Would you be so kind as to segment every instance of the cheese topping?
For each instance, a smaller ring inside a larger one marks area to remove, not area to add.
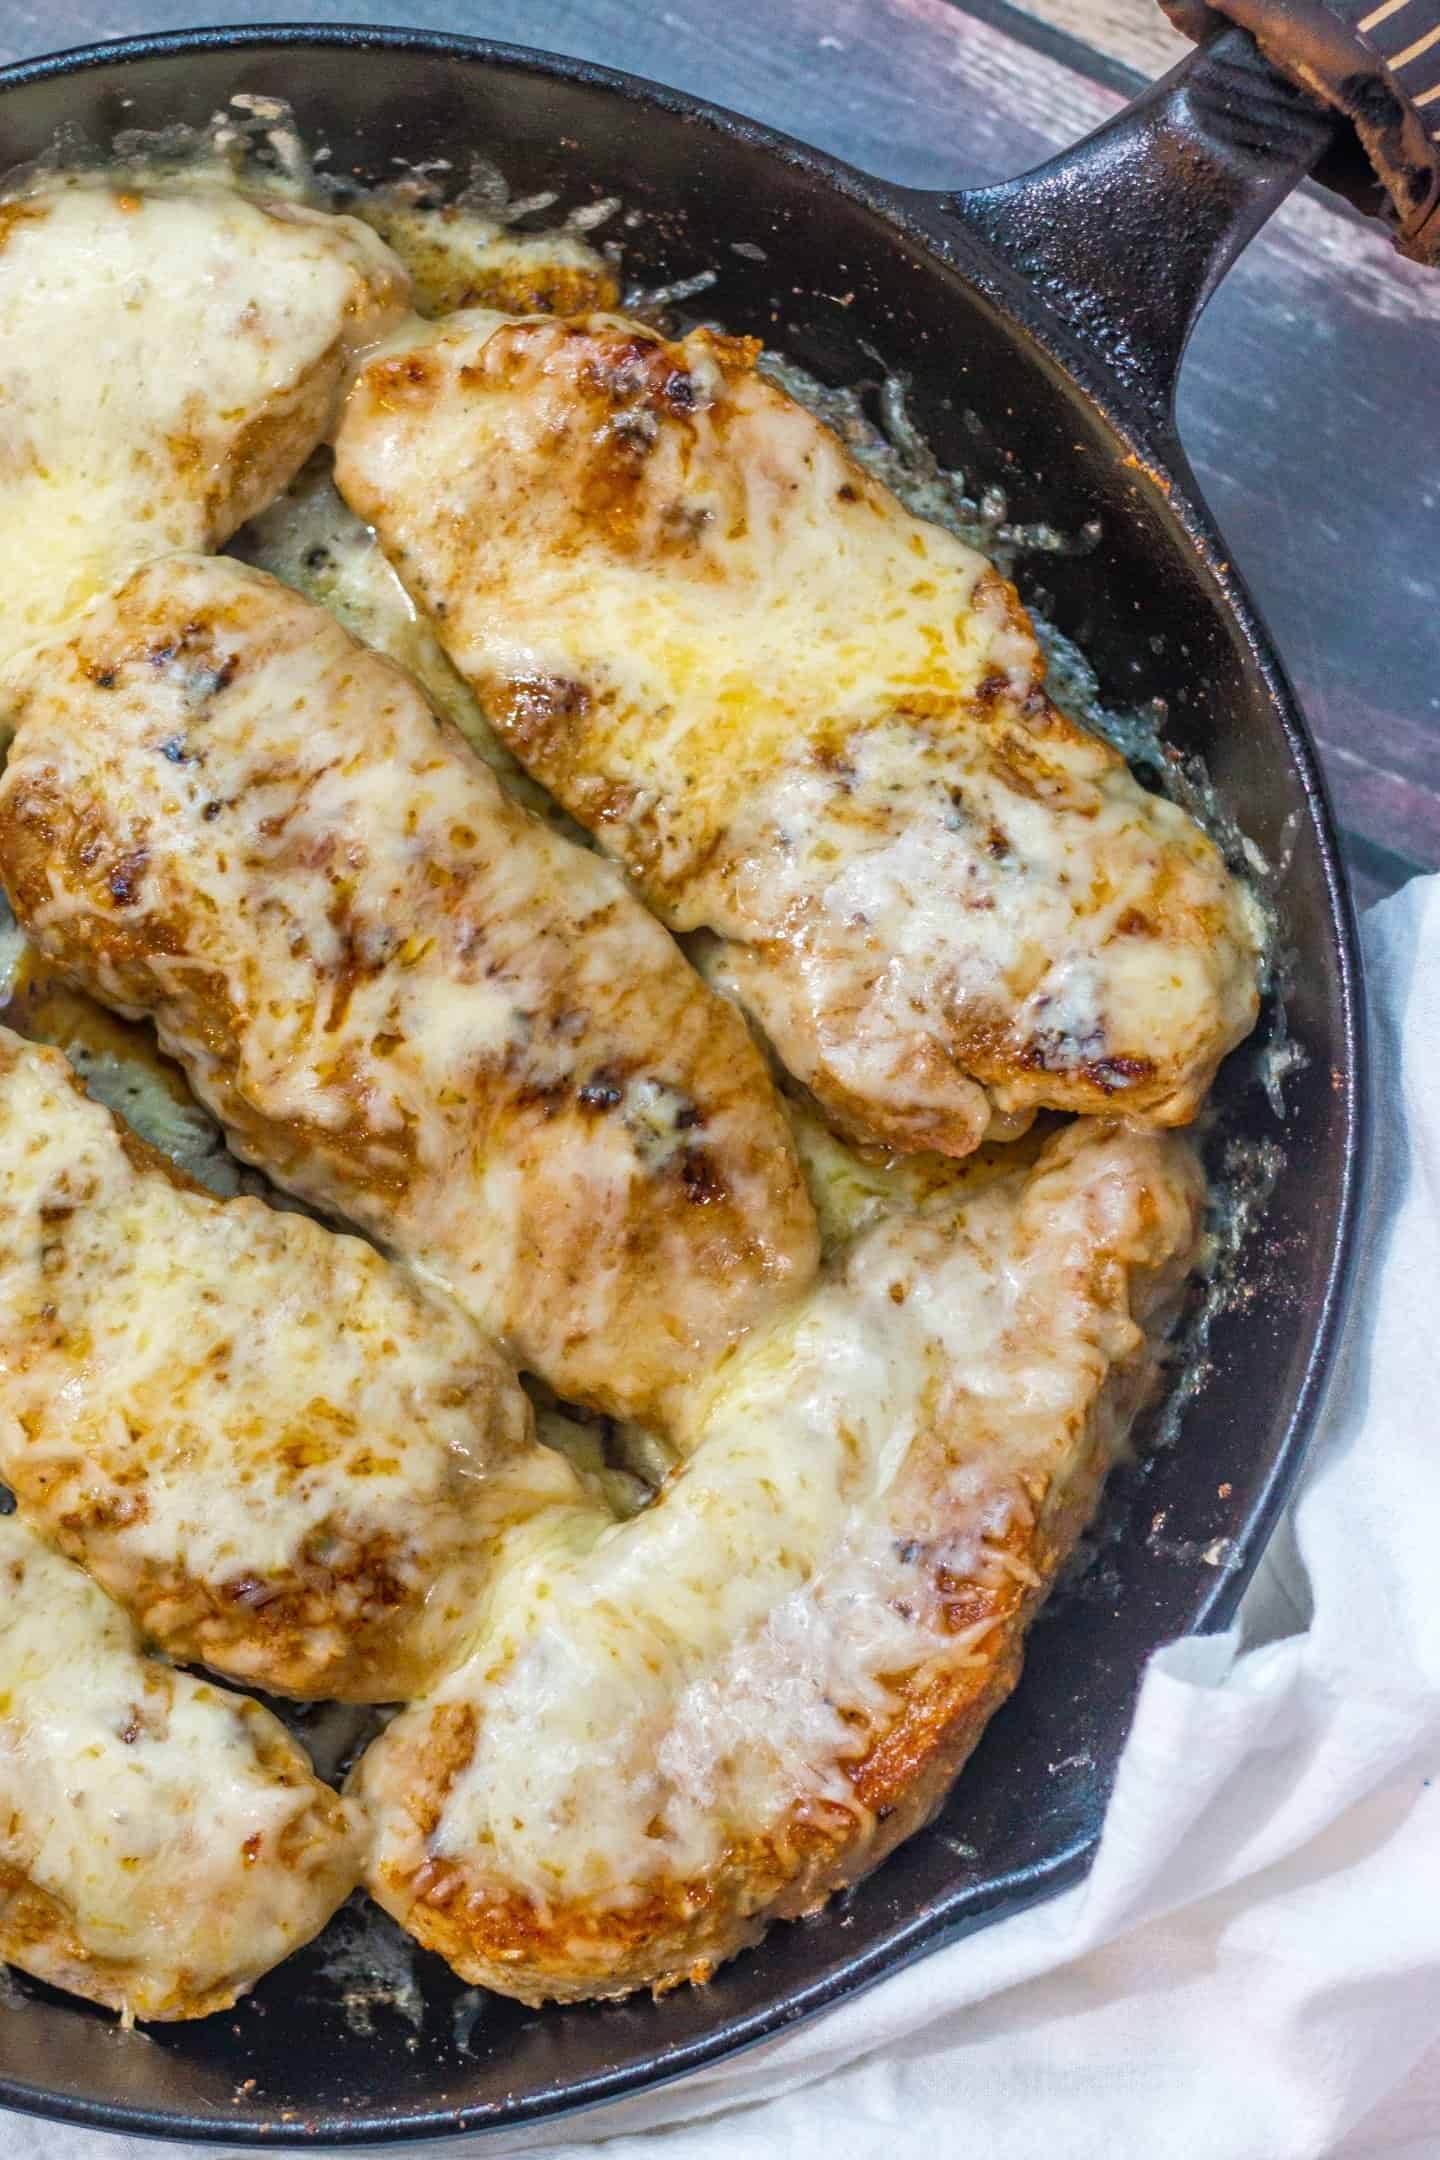
[[[907,512],[821,423],[755,370],[756,345],[702,331],[674,344],[619,318],[507,323],[480,312],[389,343],[361,371],[336,438],[336,475],[345,498],[368,521],[492,721],[526,765],[629,871],[672,928],[708,927],[731,944],[727,984],[757,1017],[788,1067],[849,1130],[893,1145],[967,1153],[1002,1115],[1044,1105],[1180,1122],[1193,1115],[1221,1056],[1252,1026],[1257,1008],[1258,917],[1211,843],[1182,810],[1141,788],[1115,752],[1048,704],[1037,643],[1012,588],[954,535]]]
[[[416,200],[413,183],[402,183],[394,189],[374,192],[357,203],[357,211],[381,236],[410,273],[417,311],[429,317],[482,306],[515,315],[566,315],[614,306],[620,295],[614,272],[579,230],[508,231],[499,220],[461,202],[430,204]]]
[[[988,1141],[972,1154],[959,1159],[934,1153],[894,1152],[858,1147],[830,1129],[808,1101],[787,1097],[785,1107],[820,1227],[822,1258],[831,1260],[864,1231],[889,1218],[935,1211],[947,1203],[955,1204],[992,1181],[1031,1164],[1048,1134],[1033,1124],[1020,1139],[1002,1144]]]
[[[319,1930],[358,1879],[360,1838],[356,1811],[318,1782],[278,1721],[258,1705],[141,1656],[130,1623],[80,1570],[45,1548],[16,1518],[0,1518],[0,1956],[39,1977],[137,2017],[187,2017],[224,2007]]]
[[[0,684],[18,733],[0,793],[0,867],[17,913],[41,947],[105,1002],[154,1014],[163,1046],[178,1057],[240,1152],[304,1198],[348,1216],[427,1271],[566,1398],[662,1425],[673,1393],[815,1267],[815,1224],[781,1110],[758,1053],[733,1008],[704,987],[610,866],[531,819],[390,664],[357,646],[325,612],[236,563],[178,558],[144,572],[89,613],[74,641],[15,663]]]
[[[474,1601],[501,1524],[578,1490],[563,1463],[534,1444],[528,1407],[510,1372],[471,1322],[449,1303],[415,1290],[368,1246],[245,1197],[225,1203],[179,1186],[78,1089],[63,1056],[0,1031],[0,1471],[29,1519],[90,1571],[166,1649],[277,1692],[385,1702],[423,1688],[464,1653]]]
[[[350,511],[334,487],[327,453],[318,453],[286,491],[244,526],[229,551],[327,608],[360,642],[392,659],[417,681],[436,710],[449,720],[518,801],[584,844],[587,837],[528,775],[485,718],[475,696],[446,655],[427,619],[419,613],[371,531]]]
[[[527,1525],[508,1544],[470,1661],[374,1743],[355,1780],[377,1826],[372,1888],[427,1941],[425,1905],[463,1919],[442,1945],[461,1971],[522,1994],[548,1992],[540,1965],[512,1970],[488,1947],[487,1914],[522,1900],[534,1929],[562,1944],[579,1911],[631,1911],[667,1884],[684,1886],[698,1912],[759,1839],[783,1845],[799,1822],[853,1822],[865,1812],[861,1768],[942,1675],[991,1666],[1005,1587],[1038,1588],[1051,1524],[1126,1408],[1147,1365],[1139,1321],[1191,1264],[1201,1189],[1195,1162],[1181,1142],[1080,1125],[1050,1143],[1032,1174],[1020,1170],[925,1215],[881,1221],[828,1281],[733,1356],[692,1402],[687,1460],[646,1513],[615,1527],[576,1517]],[[464,1717],[469,1747],[445,1749]]]
[[[37,640],[137,563],[180,549],[213,547],[283,487],[330,425],[348,367],[359,352],[401,317],[409,297],[404,271],[366,225],[285,202],[252,200],[222,186],[128,189],[90,174],[0,205],[0,393],[5,415],[0,532],[0,654]]]

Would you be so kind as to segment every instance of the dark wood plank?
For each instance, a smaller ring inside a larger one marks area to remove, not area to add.
[[[1440,864],[1440,682],[1433,657],[1440,573],[1433,544],[1440,387],[1434,362],[1440,279],[1398,261],[1382,234],[1304,190],[1246,253],[1201,324],[1181,382],[1181,427],[1217,516],[1291,667],[1319,740],[1367,889],[1400,880],[1408,866]],[[1017,38],[1009,10],[986,22],[945,0],[735,0],[721,12],[702,0],[534,0],[523,13],[491,1],[319,0],[302,11],[308,21],[385,20],[516,37],[652,75],[754,114],[912,186],[943,187],[997,177],[1035,162],[1094,126],[1121,102],[1113,86]],[[0,56],[9,57],[90,38],[187,23],[194,0],[0,2]],[[211,20],[249,21],[284,12],[270,0],[205,9]],[[1047,13],[1073,24],[1094,0],[1046,0]]]
[[[1068,33],[1095,52],[1120,61],[1148,80],[1165,73],[1188,49],[1188,41],[1173,29],[1154,0],[1019,0],[1025,13]]]

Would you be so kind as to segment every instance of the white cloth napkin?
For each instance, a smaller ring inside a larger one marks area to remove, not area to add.
[[[1003,2152],[1007,2160],[1331,2160],[1331,2156],[1440,2154],[1440,878],[1427,878],[1380,905],[1366,921],[1380,1132],[1361,1275],[1339,1373],[1299,1496],[1229,1636],[1176,1643],[1149,1667],[1092,1876],[1074,1891],[930,1958],[808,2028],[673,2088],[522,2143],[563,2160],[606,2138],[606,2160],[948,2160]],[[4,2160],[159,2160],[156,2146],[0,2116]],[[429,2152],[495,2151],[457,2140]]]

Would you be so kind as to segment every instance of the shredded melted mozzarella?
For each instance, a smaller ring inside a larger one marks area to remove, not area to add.
[[[910,514],[813,415],[755,370],[756,345],[702,331],[674,344],[624,319],[505,322],[479,311],[388,341],[361,370],[336,437],[336,476],[521,761],[627,868],[660,915],[678,930],[709,928],[728,943],[725,985],[756,1016],[789,1069],[850,1132],[896,1146],[966,1154],[1003,1120],[1041,1105],[1181,1123],[1193,1115],[1221,1056],[1254,1024],[1259,918],[1210,841],[1182,810],[1142,789],[1113,750],[1046,701],[1040,651],[1013,589],[953,533]]]
[[[613,1528],[577,1518],[525,1528],[507,1549],[471,1660],[374,1744],[356,1782],[376,1821],[375,1891],[405,1918],[416,1872],[460,1870],[468,1912],[517,1893],[537,1908],[631,1908],[659,1883],[701,1884],[735,1851],[825,1804],[862,1815],[850,1773],[902,1714],[906,1684],[979,1660],[995,1618],[957,1622],[967,1585],[1037,1581],[1041,1520],[1063,1502],[1100,1434],[1108,1379],[1139,1361],[1150,1277],[1182,1275],[1194,1250],[1199,1174],[1182,1143],[1078,1126],[1048,1148],[1030,1178],[1018,1171],[926,1215],[884,1220],[856,1244],[833,1278],[733,1355],[693,1400],[686,1461],[645,1514]],[[429,1836],[419,1841],[409,1798],[424,1786],[430,1739],[462,1706],[474,1714],[474,1747],[426,1796]]]
[[[777,1097],[742,1021],[700,981],[611,867],[527,816],[391,665],[361,648],[322,610],[239,564],[174,557],[95,606],[71,643],[24,657],[0,684],[19,729],[0,793],[0,866],[17,912],[42,949],[109,1004],[155,1015],[160,1035],[243,1154],[303,1197],[351,1218],[422,1268],[567,1398],[662,1424],[673,1392],[815,1266],[816,1227]]]
[[[37,640],[136,564],[178,549],[212,547],[283,487],[330,425],[347,369],[360,351],[402,316],[409,298],[404,271],[367,226],[280,201],[259,202],[217,185],[137,190],[91,173],[0,204],[0,391],[5,413],[5,516],[0,526],[0,653]]]
[[[318,1782],[278,1721],[257,1705],[142,1656],[129,1621],[79,1569],[48,1550],[14,1517],[0,1519],[0,1955],[29,1972],[141,2018],[188,2016],[223,2007],[318,1930],[357,1880],[360,1839],[356,1813]]]
[[[1044,704],[1030,625],[982,556],[900,507],[726,338],[667,344],[632,322],[511,325],[475,306],[558,315],[615,303],[611,273],[579,235],[512,236],[473,212],[375,200],[362,225],[189,178],[125,188],[93,175],[0,206],[0,385],[12,423],[0,657],[91,605],[76,640],[20,659],[4,688],[22,731],[0,806],[0,861],[45,945],[122,1010],[149,1010],[246,1157],[405,1252],[430,1291],[409,1288],[370,1248],[245,1201],[223,1209],[140,1161],[52,1058],[0,1032],[0,1464],[28,1516],[127,1603],[153,1639],[281,1692],[421,1696],[364,1758],[377,1896],[408,1920],[434,1874],[464,1884],[477,1972],[536,1987],[484,1939],[486,1911],[521,1899],[538,1928],[640,1910],[653,1890],[710,1884],[796,1821],[866,1822],[858,1770],[903,1725],[915,1687],[991,1665],[996,1618],[965,1619],[965,1594],[1044,1587],[1044,1528],[1104,1431],[1110,1379],[1141,1367],[1147,1278],[1173,1279],[1193,1257],[1197,1173],[1177,1144],[1077,1128],[1041,1157],[862,1154],[791,1106],[832,1269],[807,1295],[815,1232],[786,1130],[747,1040],[516,760],[515,751],[626,865],[667,922],[719,933],[709,968],[852,1135],[956,1153],[1022,1130],[1038,1102],[1182,1119],[1253,1014],[1257,918],[1194,823]],[[320,1925],[356,1876],[356,1824],[264,1711],[143,1657],[126,1618],[16,1520],[0,1527],[0,1954],[141,2017],[218,2008]],[[407,668],[545,833],[448,742],[412,686],[263,578],[184,558],[97,600],[133,564],[214,545],[259,509],[241,551]],[[622,1444],[545,1400],[537,1450],[524,1401],[451,1292],[567,1393],[668,1424]],[[380,526],[394,569],[316,466],[263,511],[329,425],[347,369],[395,324],[352,402],[339,452],[349,498]],[[402,263],[422,312],[474,311],[418,338]],[[468,1755],[435,1746],[458,1712],[474,1727]],[[105,350],[101,393],[72,353]]]
[[[780,1040],[794,1033],[791,1006],[799,983],[810,1011],[827,1016],[811,1045],[828,1078],[884,1132],[943,1118],[956,1083],[949,1064],[915,1058],[917,984],[937,1010],[983,1012],[1003,982],[1011,991],[1000,1055],[986,1057],[989,1104],[1010,1112],[1046,1099],[1046,1075],[1102,1074],[1097,1086],[1124,1109],[1133,1079],[1126,1068],[1161,1046],[1176,1072],[1208,1077],[1216,1056],[1216,990],[1247,1026],[1253,1017],[1260,922],[1252,897],[1237,885],[1229,909],[1215,848],[1180,806],[1145,792],[1094,737],[1047,743],[1045,792],[1026,792],[980,734],[938,742],[926,728],[899,723],[847,737],[836,768],[798,753],[750,795],[730,828],[736,864],[728,890],[738,917],[754,922],[766,911],[797,924],[794,974],[778,975],[764,952],[737,940],[715,972]],[[1160,936],[1140,913],[1149,894],[1177,894],[1214,935]],[[1188,1116],[1197,1105],[1193,1078],[1174,1107]]]
[[[80,1093],[62,1056],[0,1031],[0,1471],[29,1519],[90,1570],[167,1649],[278,1692],[386,1701],[423,1687],[464,1653],[479,1585],[499,1526],[576,1488],[560,1461],[534,1445],[528,1407],[507,1367],[463,1313],[413,1288],[368,1246],[247,1198],[221,1204],[133,1156],[108,1112]]]

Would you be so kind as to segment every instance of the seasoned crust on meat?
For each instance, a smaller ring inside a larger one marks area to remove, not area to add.
[[[404,181],[391,191],[381,190],[361,200],[355,211],[380,234],[410,274],[417,311],[431,317],[480,306],[515,315],[568,315],[615,306],[620,294],[614,270],[577,231],[508,232],[496,220],[460,203],[430,205],[413,200],[413,189]]]
[[[1144,1322],[1169,1300],[1195,1256],[1203,1181],[1182,1140],[1079,1123],[1048,1143],[1036,1163],[923,1215],[881,1222],[805,1300],[734,1354],[693,1404],[688,1460],[645,1514],[603,1531],[574,1511],[528,1525],[509,1543],[469,1662],[375,1741],[351,1780],[375,1827],[368,1885],[381,1904],[465,1978],[530,2002],[612,1995],[702,1977],[778,1918],[808,1911],[870,1868],[929,1815],[1019,1672],[1024,1629],[1089,1513],[1114,1448],[1154,1370]]]
[[[317,1779],[278,1721],[258,1705],[141,1655],[131,1624],[79,1568],[49,1550],[16,1517],[0,1518],[0,1957],[28,1973],[134,2018],[191,2019],[227,2007],[276,1964],[318,1932],[358,1879],[361,1826],[355,1809]]]
[[[70,640],[24,656],[0,676],[0,705],[18,731],[0,793],[0,870],[18,917],[45,952],[95,995],[132,1015],[146,1011],[241,1154],[306,1199],[352,1220],[425,1269],[565,1398],[661,1424],[677,1391],[816,1267],[816,1225],[782,1112],[760,1055],[735,1009],[703,984],[611,867],[523,811],[395,666],[360,647],[326,612],[261,574],[226,561],[173,558],[141,573],[90,611]]]
[[[365,225],[282,202],[247,198],[223,187],[131,188],[89,174],[0,206],[0,400],[5,412],[0,537],[0,655],[35,641],[136,564],[179,548],[213,548],[281,490],[329,428],[348,369],[361,351],[400,319],[409,298],[404,270]]]
[[[1185,1123],[1257,1009],[1258,914],[1202,831],[1046,698],[1038,643],[1014,588],[952,535],[912,516],[759,368],[759,342],[703,330],[676,340],[612,315],[614,275],[577,235],[512,235],[406,181],[341,219],[186,178],[131,188],[85,175],[0,206],[0,387],[9,415],[0,664],[0,874],[37,945],[16,1006],[62,1032],[148,1015],[242,1159],[393,1254],[251,1200],[217,1202],[83,1094],[60,1058],[0,1030],[0,1467],[21,1512],[0,1522],[0,1956],[131,2018],[219,2011],[320,1926],[356,1881],[468,1981],[538,2004],[700,1982],[776,1920],[812,1912],[925,1823],[1019,1674],[1026,1628],[1096,1503],[1198,1251],[1203,1182],[1192,1150],[1156,1127]],[[295,1697],[410,1698],[335,1796],[265,1710],[148,1656],[148,1647]],[[362,368],[337,446],[343,525],[323,453],[242,547],[297,589],[208,553],[287,485]],[[737,1004],[790,1070],[783,1107]],[[621,867],[574,845],[576,817]]]
[[[709,928],[726,941],[719,979],[757,1018],[787,1066],[849,1132],[899,1147],[963,1153],[1042,1106],[1174,1125],[1192,1118],[1222,1057],[1252,1026],[1258,1006],[1256,920],[1213,845],[1183,810],[1141,788],[1114,750],[1051,705],[1032,629],[1013,589],[955,536],[906,512],[822,424],[756,371],[757,342],[700,331],[677,343],[617,317],[510,322],[480,311],[386,346],[360,372],[336,438],[336,473],[498,729],[527,767],[619,859],[673,929]]]
[[[92,1574],[164,1650],[278,1694],[387,1703],[429,1686],[463,1655],[499,1528],[578,1489],[564,1464],[535,1442],[529,1407],[508,1366],[464,1313],[413,1285],[367,1245],[247,1198],[221,1202],[196,1188],[83,1094],[63,1056],[0,1030],[0,1472],[30,1523]]]

